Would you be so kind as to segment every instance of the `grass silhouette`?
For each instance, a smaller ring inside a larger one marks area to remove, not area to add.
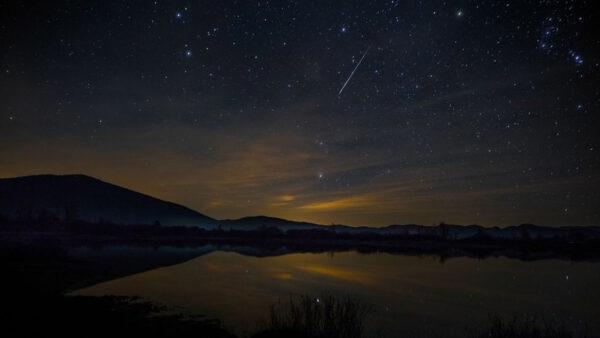
[[[511,319],[504,319],[493,314],[489,319],[488,327],[478,333],[471,335],[475,338],[566,338],[581,338],[588,337],[585,326],[580,332],[567,327],[565,324],[556,319],[549,319],[541,320],[535,317],[530,317],[520,318],[515,316]]]
[[[279,301],[271,306],[268,317],[261,331],[254,335],[254,337],[328,337],[335,338],[339,337],[356,338],[363,337],[365,319],[370,312],[370,307],[359,300],[350,296],[342,297],[336,297],[328,293],[323,293],[317,297],[306,295],[291,296],[287,301]]]

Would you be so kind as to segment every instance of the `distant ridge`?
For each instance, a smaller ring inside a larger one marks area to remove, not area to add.
[[[232,220],[223,220],[219,221],[219,226],[224,230],[255,230],[267,227],[276,227],[283,230],[296,229],[321,229],[328,226],[306,222],[294,221],[279,218],[259,215],[261,216],[250,216]]]
[[[529,224],[524,224],[502,228],[496,227],[485,227],[478,225],[462,225],[442,224],[435,226],[427,226],[414,224],[398,225],[391,225],[377,228],[365,226],[356,227],[344,225],[322,225],[304,222],[300,222],[265,216],[253,216],[232,220],[225,220],[219,221],[219,227],[224,230],[258,230],[268,228],[277,228],[284,231],[293,230],[322,230],[330,231],[340,234],[347,234],[367,236],[372,235],[416,237],[426,237],[453,241],[477,238],[486,239],[514,240],[529,239],[567,239],[576,234],[585,238],[600,238],[600,227],[590,226],[578,226],[548,227]]]
[[[154,224],[158,221],[161,225],[174,226],[195,226],[207,228],[215,228],[216,220],[180,205],[162,200],[121,187],[84,175],[36,175],[21,177],[0,179],[0,213],[11,218],[27,217],[32,218],[36,217],[41,213],[50,213],[62,219],[80,220],[90,222],[98,222],[103,221],[121,224]]]
[[[558,239],[563,240],[600,239],[600,226],[578,226],[548,227],[526,224],[501,228],[476,225],[464,225],[441,224],[437,226],[426,226],[414,224],[393,225],[377,228],[365,226],[355,227],[343,225],[323,225],[265,216],[253,216],[236,219],[216,220],[183,206],[162,200],[102,181],[85,175],[37,175],[0,179],[0,222],[3,216],[18,222],[19,219],[37,222],[45,216],[51,215],[65,222],[80,221],[92,223],[111,223],[115,225],[155,225],[196,227],[208,230],[265,231],[276,228],[284,232],[322,232],[367,237],[373,235],[383,238],[397,237],[408,238],[429,238],[453,241],[457,240],[474,239],[520,240],[525,239]]]

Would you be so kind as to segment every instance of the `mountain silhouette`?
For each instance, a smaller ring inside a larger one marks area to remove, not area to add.
[[[250,216],[232,220],[231,219],[218,221],[220,226],[223,230],[257,230],[263,228],[271,228],[275,227],[283,230],[298,229],[306,230],[309,229],[321,229],[326,226],[313,223],[294,221],[273,217],[265,216]]]
[[[254,216],[235,219],[217,220],[180,205],[162,200],[121,187],[84,175],[36,175],[21,177],[0,179],[0,220],[5,219],[32,221],[45,225],[47,219],[56,219],[67,222],[82,221],[90,223],[111,223],[117,225],[155,225],[197,227],[209,230],[266,231],[273,230],[296,234],[322,232],[360,236],[383,236],[426,237],[447,240],[462,240],[470,238],[511,240],[532,239],[560,239],[564,240],[600,238],[600,227],[590,226],[576,226],[548,227],[526,224],[501,228],[476,225],[464,225],[441,224],[437,226],[426,226],[414,224],[392,225],[377,228],[368,226],[324,225],[265,216]]]
[[[0,214],[16,219],[21,218],[30,219],[49,214],[65,220],[79,220],[89,222],[100,222],[104,221],[120,224],[158,224],[170,226],[196,226],[206,228],[215,228],[217,221],[207,216],[180,205],[162,200],[99,180],[85,175],[37,175],[21,177],[0,179]]]

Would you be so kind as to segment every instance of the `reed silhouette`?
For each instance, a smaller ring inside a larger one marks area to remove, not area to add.
[[[511,319],[504,319],[496,315],[490,315],[489,320],[488,327],[477,333],[473,333],[469,336],[473,338],[584,338],[589,336],[585,325],[580,329],[576,330],[568,327],[563,323],[555,318],[549,319],[548,318],[542,319],[535,317],[520,318],[515,316]]]
[[[300,295],[292,296],[286,301],[279,301],[271,306],[268,318],[261,331],[255,334],[254,337],[281,337],[285,336],[302,337],[359,338],[363,336],[365,319],[371,310],[369,306],[357,299],[349,296],[337,297],[326,292],[318,296]]]

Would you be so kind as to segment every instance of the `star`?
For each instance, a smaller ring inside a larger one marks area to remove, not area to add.
[[[236,208],[248,198],[262,211],[271,208],[262,196],[280,189],[303,195],[297,204],[343,200],[324,206],[349,208],[348,213],[320,210],[309,218],[323,222],[335,221],[369,225],[402,221],[429,224],[446,219],[492,226],[505,226],[529,221],[543,225],[600,224],[600,213],[596,210],[600,160],[595,110],[600,96],[595,84],[598,62],[593,50],[598,40],[592,32],[594,15],[582,1],[570,1],[564,6],[548,3],[490,2],[408,5],[398,0],[365,1],[335,6],[322,2],[276,6],[266,0],[239,7],[234,2],[148,1],[148,8],[70,6],[68,13],[58,8],[47,13],[23,8],[16,2],[9,2],[1,33],[7,36],[0,73],[0,100],[6,106],[0,124],[3,156],[28,157],[27,162],[12,161],[9,172],[74,171],[82,160],[70,157],[68,162],[46,168],[49,158],[69,149],[68,140],[79,140],[93,132],[109,141],[90,150],[119,154],[133,131],[151,128],[152,133],[135,133],[141,149],[123,165],[115,161],[101,165],[108,180],[112,174],[125,183],[160,178],[173,183],[172,195],[180,193],[201,211],[206,188],[230,202],[214,216],[241,217],[256,210]],[[178,155],[138,177],[136,166],[159,161],[152,155],[155,148]],[[300,220],[312,209],[296,209],[291,202],[282,213]],[[228,182],[242,182],[257,188],[250,196],[230,188]],[[64,34],[81,28],[79,22],[94,22],[93,34]],[[415,210],[406,213],[392,205],[415,198]],[[378,207],[355,218],[352,209],[371,202]],[[195,180],[196,167],[212,174],[207,180]],[[181,188],[189,181],[199,182],[196,189]],[[115,95],[123,88],[136,88],[131,94]],[[56,154],[43,154],[49,140]],[[47,32],[42,32],[29,22],[40,22]],[[89,144],[83,138],[81,155]],[[442,190],[449,198],[437,198]],[[545,196],[541,203],[532,196]]]

